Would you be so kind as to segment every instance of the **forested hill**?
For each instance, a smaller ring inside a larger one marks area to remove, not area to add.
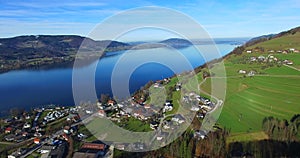
[[[0,39],[0,72],[8,71],[14,69],[18,69],[34,67],[38,67],[44,65],[49,65],[57,63],[67,62],[71,62],[75,60],[75,55],[82,44],[83,40],[86,40],[88,44],[88,49],[92,51],[98,51],[103,50],[106,52],[123,50],[130,49],[132,46],[129,44],[116,41],[105,40],[101,41],[96,41],[92,39],[84,37],[73,35],[43,35],[35,36],[32,35],[28,36],[21,36],[10,38],[4,38]]]
[[[114,41],[95,41],[91,39],[79,36],[71,35],[56,35],[52,36],[48,35],[35,36],[31,35],[32,36],[20,36],[12,38],[4,38],[0,39],[0,59],[8,59],[10,60],[15,59],[17,60],[38,58],[45,57],[62,57],[70,55],[75,54],[84,39],[88,40],[90,45],[91,49],[100,50],[105,48],[103,47],[110,42],[106,49],[113,50],[124,49],[129,47],[130,45],[125,43]]]
[[[286,50],[292,48],[300,49],[300,27],[296,27],[287,31],[281,32],[277,34],[273,34],[260,36],[252,39],[247,42],[243,45],[238,47],[235,49],[229,54],[226,56],[230,56],[232,54],[240,54],[246,50],[259,49],[262,51],[271,51],[269,50],[277,51],[281,51]]]

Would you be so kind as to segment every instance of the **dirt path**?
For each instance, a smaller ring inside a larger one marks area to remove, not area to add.
[[[288,67],[297,71],[300,71],[300,70],[294,67],[289,65],[283,64],[284,66]]]

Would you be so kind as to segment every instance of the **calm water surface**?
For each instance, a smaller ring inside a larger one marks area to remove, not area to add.
[[[74,105],[74,102],[72,94],[72,67],[68,67],[60,67],[48,69],[11,71],[0,75],[0,110],[3,114],[9,109],[15,107],[29,109],[32,107],[39,107],[50,104],[63,105]],[[178,72],[174,72],[166,66],[156,63],[151,62],[140,66],[133,72],[130,78],[129,87],[131,93],[138,89],[152,79],[153,81],[172,76],[176,73],[180,73],[180,71],[185,71],[185,68],[181,68],[181,64],[176,62],[176,58],[173,59],[173,52],[166,48],[155,48],[157,49],[137,50],[127,55],[133,57],[127,62],[133,62],[136,60],[140,60],[136,53],[149,53],[140,57],[144,58],[151,59],[156,52],[163,60],[170,60],[176,64]],[[111,94],[111,75],[115,64],[126,51],[119,51],[110,53],[98,61],[93,62],[89,65],[78,68],[78,71],[87,72],[95,65],[97,68],[95,79],[96,89],[98,96],[102,93]],[[187,47],[189,48],[179,49],[180,53],[188,60],[193,68],[202,65],[205,61],[200,53],[193,47]],[[204,53],[206,53],[209,61],[217,57],[209,54],[213,50],[211,45],[198,45],[197,47]],[[222,55],[225,55],[234,49],[235,45],[223,44],[219,44],[217,47]],[[119,82],[123,82],[121,77]]]

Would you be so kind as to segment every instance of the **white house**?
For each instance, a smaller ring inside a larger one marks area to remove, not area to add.
[[[242,74],[246,74],[246,71],[244,70],[239,70],[239,73]]]
[[[290,48],[289,51],[294,52],[295,50],[295,48]]]
[[[32,126],[28,123],[25,123],[23,126],[24,129],[27,129],[31,127]]]
[[[185,119],[182,115],[178,114],[174,116],[171,120],[180,124],[184,123],[185,121]]]

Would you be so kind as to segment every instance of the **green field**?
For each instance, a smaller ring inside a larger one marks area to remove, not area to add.
[[[222,127],[230,128],[232,134],[237,133],[259,132],[262,128],[262,119],[269,116],[273,116],[277,118],[289,120],[293,115],[300,113],[300,106],[299,102],[300,94],[300,72],[291,68],[284,66],[274,66],[263,69],[263,64],[256,63],[252,64],[247,63],[243,64],[238,62],[237,60],[242,60],[250,54],[244,54],[240,56],[232,56],[224,62],[224,64],[226,71],[226,75],[221,73],[222,64],[217,64],[210,70],[216,74],[215,77],[225,77],[227,78],[226,98],[221,115],[220,116],[218,122]],[[248,77],[237,73],[239,69],[248,70],[255,70],[259,73],[253,77]],[[300,58],[300,54],[282,54],[278,55],[278,58],[291,58],[295,59],[295,63],[298,64]],[[207,79],[205,83],[201,85],[201,89],[210,93],[211,85],[211,79]],[[218,78],[213,80],[218,83]],[[273,55],[277,57],[277,54]]]

